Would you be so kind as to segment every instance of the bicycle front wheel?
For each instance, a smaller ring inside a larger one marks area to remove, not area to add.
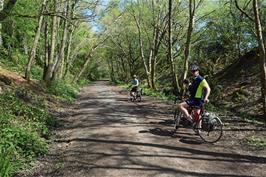
[[[203,141],[210,143],[214,143],[218,141],[219,141],[223,134],[223,126],[222,121],[217,117],[211,118],[207,123],[202,121],[203,119],[200,120],[197,126],[197,132]]]
[[[137,96],[136,100],[139,102],[141,102],[141,96],[139,96],[141,95]]]
[[[182,114],[181,112],[176,109],[175,108],[174,117],[174,127],[176,131],[180,126],[180,122]]]

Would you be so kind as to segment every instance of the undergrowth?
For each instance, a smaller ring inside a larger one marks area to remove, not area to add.
[[[75,98],[77,93],[78,93],[79,87],[79,85],[71,83],[72,82],[62,81],[54,81],[56,82],[52,82],[48,89],[48,91],[49,93],[54,95],[61,100],[64,101],[72,102]],[[84,80],[83,82],[80,84],[84,84]]]
[[[255,150],[260,149],[265,149],[266,147],[266,139],[264,138],[260,138],[255,136],[251,136],[252,137],[248,137],[246,140],[247,144],[250,148]]]
[[[18,89],[15,91],[11,91],[0,96],[0,113],[1,111],[0,120],[0,177],[6,177],[11,176],[15,173],[25,168],[29,168],[29,164],[37,157],[46,154],[48,151],[47,139],[49,138],[50,134],[49,128],[55,125],[55,121],[53,117],[48,113],[44,106],[39,101],[37,96],[31,93],[26,92],[22,89]]]

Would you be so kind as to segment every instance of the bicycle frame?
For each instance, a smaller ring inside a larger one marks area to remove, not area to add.
[[[194,106],[188,108],[189,115],[190,113],[191,117],[192,115],[193,121],[198,123],[200,120],[204,111],[204,107],[202,106],[201,108],[193,107]]]

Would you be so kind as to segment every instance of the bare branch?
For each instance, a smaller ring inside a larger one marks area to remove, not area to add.
[[[240,11],[249,19],[254,22],[255,20],[247,14],[244,10],[239,7],[238,2],[237,0],[233,1],[235,2],[236,8]]]

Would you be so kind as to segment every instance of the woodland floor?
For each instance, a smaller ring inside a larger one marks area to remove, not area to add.
[[[172,122],[172,104],[152,97],[144,97],[142,102],[133,103],[128,101],[128,97],[127,92],[115,86],[109,85],[107,81],[97,81],[82,89],[75,103],[71,105],[66,105],[58,111],[58,118],[59,125],[54,132],[53,143],[51,143],[50,152],[46,157],[40,159],[40,163],[35,171],[21,176],[66,177],[90,177],[97,176],[101,177],[106,176],[122,177],[129,176],[150,176],[154,177],[177,176],[207,176],[214,177],[222,176],[231,177],[265,176],[266,172],[266,150],[253,150],[245,145],[246,138],[254,135],[266,137],[266,128],[261,126],[241,121],[236,117],[227,115],[223,120],[225,123],[225,130],[224,135],[220,141],[214,144],[208,144],[203,142],[191,129],[185,128],[181,128],[175,133]]]

